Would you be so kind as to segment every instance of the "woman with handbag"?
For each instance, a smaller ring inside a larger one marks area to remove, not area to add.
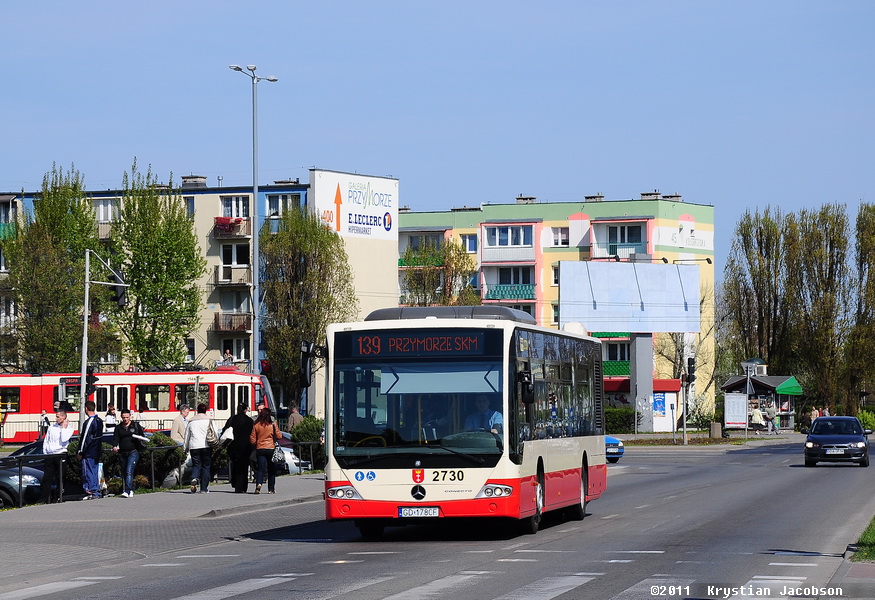
[[[224,427],[222,437],[229,431],[233,433],[233,438],[229,445],[228,452],[230,463],[230,481],[235,493],[246,493],[248,488],[250,456],[252,452],[252,446],[249,440],[254,425],[252,418],[248,416],[248,405],[240,404],[235,415],[229,418]]]
[[[267,474],[268,493],[275,494],[276,464],[272,461],[277,442],[281,437],[281,433],[272,418],[269,408],[264,408],[260,410],[249,438],[250,443],[254,446],[258,465],[255,494],[260,494],[266,470]]]
[[[207,406],[204,402],[197,405],[197,415],[187,421],[184,443],[184,451],[190,452],[192,460],[192,479],[190,489],[191,493],[195,493],[199,483],[201,493],[209,493],[210,472],[213,450],[212,445],[218,444],[218,438],[213,427],[212,422],[207,414]]]

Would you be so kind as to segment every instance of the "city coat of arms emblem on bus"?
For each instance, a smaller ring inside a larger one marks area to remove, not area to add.
[[[412,478],[414,483],[422,483],[424,480],[424,469],[412,469]]]

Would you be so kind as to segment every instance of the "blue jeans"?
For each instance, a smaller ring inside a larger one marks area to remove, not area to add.
[[[98,459],[94,457],[86,457],[82,458],[81,463],[83,479],[83,488],[86,493],[97,497],[101,496],[98,475]]]
[[[257,449],[256,452],[258,468],[256,478],[256,484],[261,485],[264,481],[265,470],[267,477],[268,491],[272,492],[275,491],[275,484],[277,465],[272,462],[272,456],[275,449],[271,448],[269,449]]]
[[[127,454],[120,454],[124,476],[124,491],[132,493],[134,489],[133,484],[134,473],[139,457],[139,453],[136,449]]]
[[[212,448],[190,449],[192,460],[192,478],[200,483],[200,491],[204,492],[208,490],[210,479],[210,471],[212,455]]]

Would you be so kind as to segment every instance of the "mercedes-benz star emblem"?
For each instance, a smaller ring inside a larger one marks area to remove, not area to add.
[[[417,500],[421,500],[425,498],[426,495],[426,491],[424,487],[420,485],[415,485],[412,489],[411,493],[413,498]]]

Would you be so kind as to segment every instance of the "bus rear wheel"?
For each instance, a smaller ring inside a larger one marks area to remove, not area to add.
[[[535,490],[536,498],[535,499],[536,503],[535,514],[522,520],[521,524],[523,533],[529,535],[537,534],[542,517],[545,502],[544,477],[543,469],[539,468],[537,477],[536,492]]]
[[[571,520],[582,520],[585,518],[587,502],[586,495],[588,488],[588,472],[587,465],[583,464],[581,472],[580,491],[580,502],[573,506],[569,507],[568,512]]]

